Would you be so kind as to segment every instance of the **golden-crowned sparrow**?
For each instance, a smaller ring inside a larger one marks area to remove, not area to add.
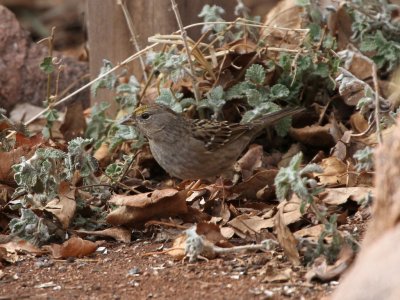
[[[293,115],[305,109],[302,108],[288,108],[275,112],[267,114],[247,124],[232,123],[202,119],[190,119],[183,116],[162,105],[156,104],[152,105],[143,105],[137,108],[131,116],[122,123],[127,124],[135,124],[144,135],[148,138],[151,152],[160,166],[172,176],[182,179],[203,179],[221,175],[232,168],[237,159],[251,141],[266,127],[285,117]]]

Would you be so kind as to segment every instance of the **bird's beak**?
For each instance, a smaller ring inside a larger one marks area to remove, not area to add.
[[[133,115],[128,115],[122,118],[122,119],[118,121],[118,124],[130,126],[132,126],[136,125],[136,121]]]

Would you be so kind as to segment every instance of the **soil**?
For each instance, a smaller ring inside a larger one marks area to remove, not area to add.
[[[193,263],[172,260],[168,254],[153,254],[145,256],[143,254],[160,250],[163,245],[146,240],[132,242],[131,244],[105,243],[106,252],[93,254],[90,258],[70,260],[53,260],[48,257],[21,256],[24,260],[4,268],[0,281],[0,299],[149,299],[233,299],[321,299],[330,294],[336,284],[309,283],[304,280],[306,269],[302,267],[292,267],[283,254],[275,251],[239,254],[221,257],[213,260]]]

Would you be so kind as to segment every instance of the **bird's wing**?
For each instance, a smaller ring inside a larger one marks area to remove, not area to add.
[[[237,139],[252,128],[252,126],[247,124],[229,123],[225,121],[215,121],[202,119],[200,120],[191,120],[190,127],[194,137],[200,141],[204,142],[204,147],[209,151],[214,151],[218,149],[224,145],[236,140]]]

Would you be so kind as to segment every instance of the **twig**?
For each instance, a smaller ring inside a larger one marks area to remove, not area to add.
[[[84,189],[96,187],[102,187],[115,188],[110,184],[90,184],[92,185],[87,185],[78,187],[74,187],[79,190],[80,189]]]
[[[350,43],[350,48],[368,62],[372,67],[372,76],[375,93],[374,97],[375,107],[374,115],[376,126],[377,140],[380,145],[382,142],[382,135],[380,127],[380,102],[381,98],[379,94],[379,83],[377,73],[377,69],[376,64],[373,60],[362,53],[361,52],[358,48],[351,44]],[[386,99],[382,98],[382,100],[386,101]]]
[[[267,28],[271,28],[271,29],[288,31],[309,33],[309,29],[298,29],[281,27],[277,27],[269,25],[266,25],[259,22],[247,20],[240,18],[239,18],[234,21],[229,22],[227,21],[204,22],[195,23],[190,25],[188,25],[183,28],[188,29],[193,27],[216,24],[224,24],[229,25],[233,24],[242,25],[246,25],[252,27]]]
[[[157,35],[149,37],[148,40],[149,42],[158,43],[181,45],[183,44],[183,41],[177,39],[178,36],[180,39],[180,36],[174,35],[161,35],[157,34]],[[300,50],[293,49],[274,47],[267,47],[268,52],[269,51],[277,52],[298,53],[299,51]],[[215,52],[215,56],[223,56],[232,52],[234,51],[230,50],[223,50],[221,51]],[[310,51],[302,49],[300,53],[307,53]],[[235,47],[239,47],[243,45],[241,44],[236,44]],[[208,46],[210,45],[206,44],[201,43],[200,45]],[[210,58],[210,56],[206,56],[206,58]]]
[[[379,144],[382,144],[382,135],[380,127],[380,103],[379,88],[377,74],[377,70],[376,65],[371,59],[372,65],[372,76],[374,85],[375,93],[375,112],[374,110],[376,126],[377,140]]]
[[[102,172],[102,176],[103,175],[109,179],[110,179],[112,183],[114,183],[122,188],[132,191],[138,194],[141,194],[141,192],[136,189],[132,187],[130,187],[118,181],[115,181],[109,176],[104,172]]]
[[[157,225],[158,226],[172,227],[173,228],[185,230],[189,228],[186,226],[165,222],[153,220],[151,221],[146,222],[144,226],[146,227],[153,226]]]
[[[351,134],[352,137],[362,137],[368,134],[372,128],[375,123],[375,120],[373,120],[369,125],[367,129],[360,133],[355,134]]]
[[[191,56],[191,51],[188,44],[187,39],[187,33],[184,27],[183,26],[181,18],[176,1],[175,0],[171,0],[172,8],[175,14],[176,18],[184,44],[187,54],[187,58],[190,68],[190,76],[192,79],[195,98],[197,103],[199,103],[200,99],[200,95],[197,78],[196,79],[195,72],[193,62]]]
[[[131,16],[129,13],[127,5],[125,0],[117,0],[117,4],[121,6],[129,30],[131,35],[131,40],[136,52],[140,52],[140,47],[136,38],[136,35],[134,27]],[[145,71],[145,64],[143,59],[140,55],[139,59],[143,74],[143,77],[146,82],[147,80],[147,75]]]
[[[126,165],[124,172],[120,178],[119,178],[118,182],[121,182],[122,180],[127,174],[134,161],[138,154],[142,152],[141,150],[137,151],[136,152],[132,158],[131,159],[128,165],[127,167]]]
[[[372,94],[374,95],[375,105],[374,116],[376,125],[377,139],[379,144],[383,143],[382,142],[382,136],[380,128],[380,102],[381,100],[386,101],[388,101],[379,95],[379,90],[376,66],[372,61],[372,76],[374,85],[374,89],[372,89],[370,85],[356,77],[356,76],[349,71],[341,67],[339,67],[339,69],[342,73],[343,75],[351,77],[358,83],[371,90]]]
[[[53,44],[55,32],[56,27],[52,27],[50,36],[41,40],[37,42],[37,44],[41,44],[42,42],[47,40],[48,41],[49,57],[52,58],[53,54]],[[51,73],[48,73],[47,76],[47,84],[46,99],[50,104],[51,90]]]

